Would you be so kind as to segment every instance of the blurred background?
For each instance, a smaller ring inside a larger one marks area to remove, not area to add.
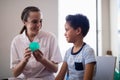
[[[89,19],[90,23],[90,30],[88,34],[85,38],[85,40],[88,44],[92,46],[92,47],[95,51],[95,54],[99,56],[105,56],[107,53],[107,51],[111,51],[113,56],[115,56],[117,57],[116,68],[119,70],[120,46],[120,0],[0,0],[0,46],[0,79],[12,77],[12,73],[10,69],[10,47],[12,39],[17,35],[18,35],[23,25],[22,21],[21,20],[21,13],[25,7],[30,6],[35,6],[40,8],[43,14],[43,25],[42,29],[46,30],[47,31],[53,32],[56,36],[58,40],[58,41],[62,56],[64,58],[65,51],[71,46],[72,46],[72,44],[68,44],[65,39],[64,34],[65,31],[64,28],[65,19],[66,15],[70,14],[74,14],[79,13],[86,15]]]

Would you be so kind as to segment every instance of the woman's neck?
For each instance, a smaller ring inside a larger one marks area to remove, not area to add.
[[[30,41],[31,43],[33,41],[36,35],[28,33],[26,34],[28,37],[28,38]]]

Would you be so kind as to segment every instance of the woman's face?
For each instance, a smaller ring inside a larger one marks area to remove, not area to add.
[[[24,22],[25,25],[27,29],[27,35],[37,35],[39,31],[42,26],[42,21],[40,12],[30,12],[26,22]]]
[[[66,30],[65,34],[66,40],[70,43],[74,43],[77,35],[76,30],[71,27],[67,21],[65,24],[65,32]]]

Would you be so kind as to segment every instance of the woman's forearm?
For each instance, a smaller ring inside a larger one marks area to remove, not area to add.
[[[23,70],[27,63],[27,61],[23,60],[22,60],[12,69],[13,71],[14,77],[16,77],[20,75],[23,71]]]
[[[40,60],[40,64],[41,62],[49,71],[56,72],[58,71],[58,64],[51,61],[45,58],[43,58]]]
[[[46,68],[47,69],[52,72],[57,72],[58,70],[58,64],[50,60],[49,60],[43,56],[43,53],[39,50],[37,50],[33,52],[33,55],[37,61],[44,65]]]
[[[25,50],[24,57],[13,69],[13,73],[16,78],[18,76],[23,72],[24,68],[29,60],[29,59],[31,56],[31,50],[28,49],[30,48],[26,48]]]

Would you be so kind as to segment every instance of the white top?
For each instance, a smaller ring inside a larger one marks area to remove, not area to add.
[[[96,61],[94,53],[94,50],[88,45],[84,43],[83,47],[78,51],[79,52],[73,53],[72,49],[73,51],[73,48],[68,49],[65,55],[64,61],[67,62],[68,66],[69,78],[69,80],[83,80],[84,71],[85,67],[85,63],[86,64],[93,62],[97,62]]]
[[[40,49],[43,53],[43,56],[49,60],[52,61],[56,63],[60,63],[62,60],[62,59],[58,45],[54,35],[51,33],[43,31],[40,31],[38,35],[37,34],[33,41],[38,42],[40,45]],[[12,42],[11,47],[11,59],[10,68],[16,67],[14,66],[19,63],[22,58],[23,60],[24,54],[24,52],[27,47],[29,47],[30,42],[28,38],[25,33],[24,31],[23,33],[15,37]],[[36,61],[33,55],[32,55],[24,69],[23,73],[24,75],[24,77],[30,78],[30,77],[34,78],[37,77],[41,78],[39,77],[46,78],[43,80],[54,80],[51,78],[54,78],[53,73],[52,75],[53,72],[48,71],[41,63]],[[48,76],[49,78],[49,79],[47,78]]]

